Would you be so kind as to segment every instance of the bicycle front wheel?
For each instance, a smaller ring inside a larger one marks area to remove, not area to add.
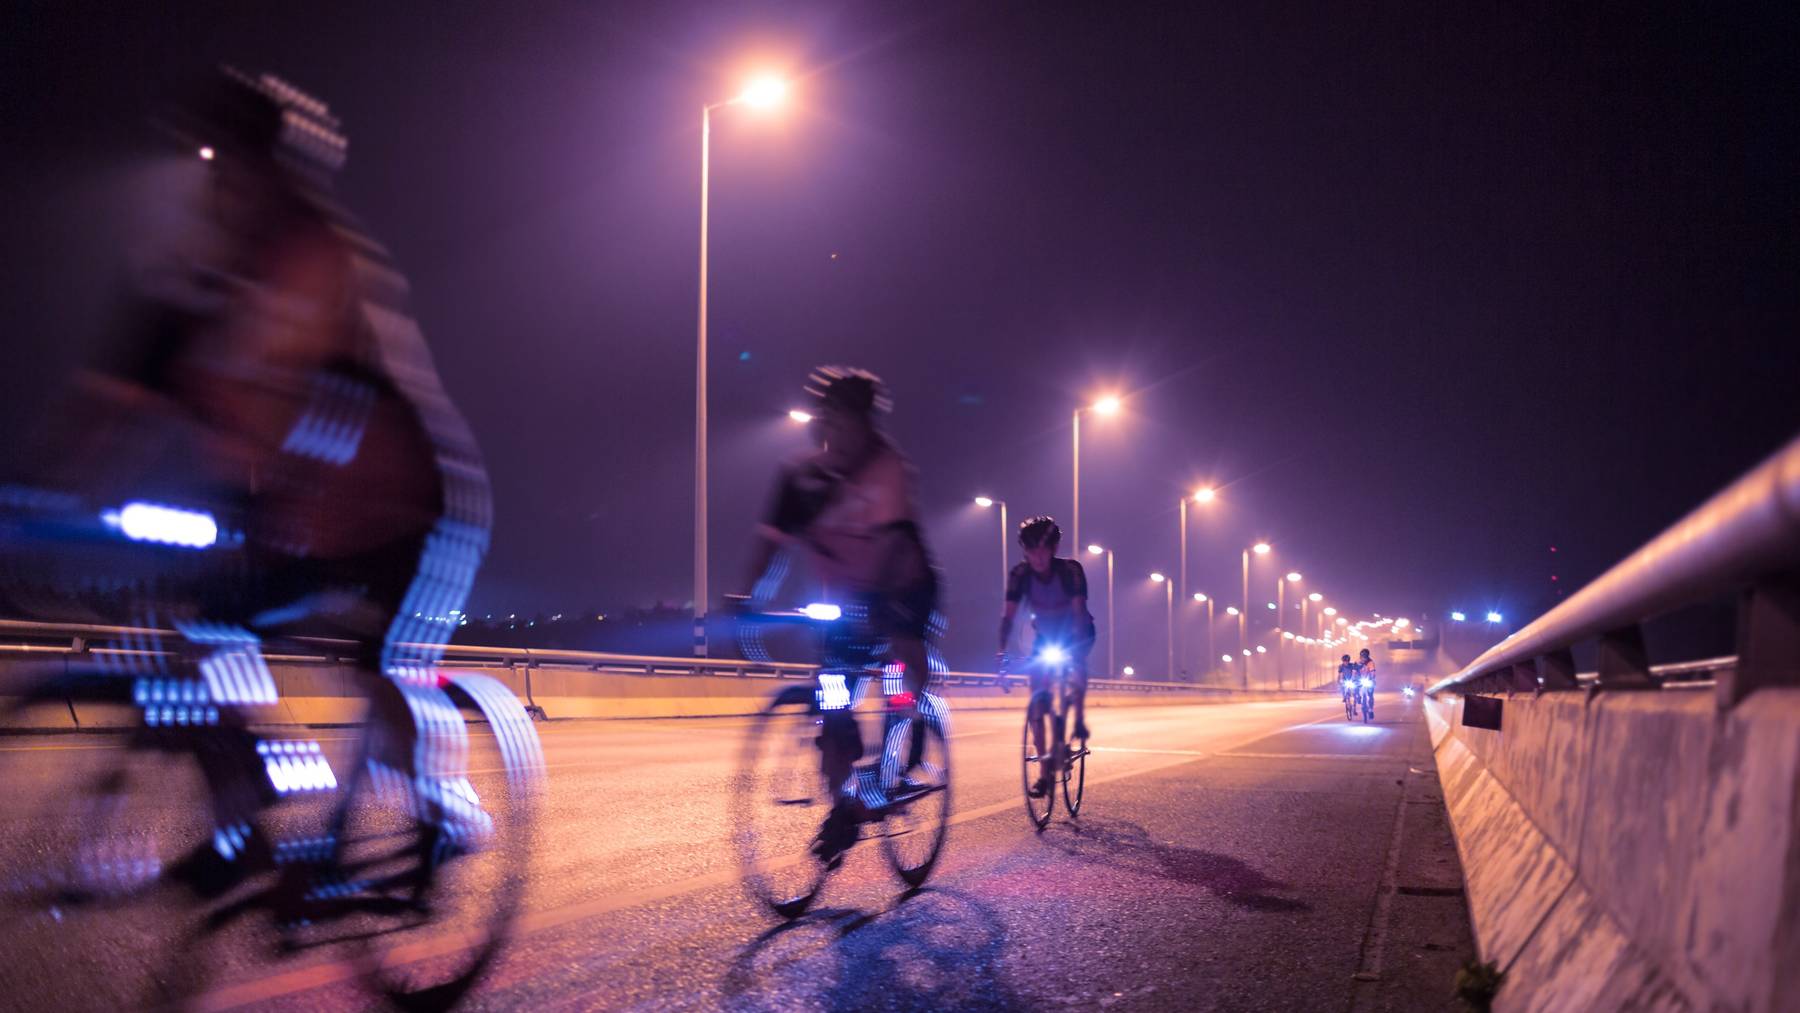
[[[1071,749],[1069,760],[1060,772],[1060,778],[1065,808],[1071,818],[1078,817],[1082,803],[1085,779],[1085,764],[1089,751],[1085,740],[1081,740]]]
[[[832,807],[832,795],[822,773],[819,740],[822,728],[813,686],[793,686],[781,690],[757,718],[746,739],[742,762],[732,791],[730,820],[747,892],[777,915],[790,920],[810,908],[823,884],[828,869],[808,852],[817,832]]]
[[[1055,784],[1050,782],[1042,797],[1033,797],[1033,789],[1046,781],[1047,774],[1052,768],[1050,761],[1055,749],[1053,736],[1046,740],[1041,754],[1034,746],[1034,730],[1049,712],[1050,700],[1047,694],[1041,693],[1034,697],[1028,706],[1023,726],[1021,754],[1022,758],[1022,784],[1028,817],[1037,830],[1042,831],[1050,821],[1055,805]]]
[[[950,805],[950,759],[942,718],[942,701],[934,697],[921,701],[919,717],[894,721],[889,729],[883,754],[884,764],[891,763],[900,770],[900,776],[886,779],[891,785],[882,843],[888,862],[902,881],[915,888],[924,884],[940,855],[947,830]]]

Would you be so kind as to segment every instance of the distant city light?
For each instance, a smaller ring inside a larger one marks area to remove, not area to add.
[[[1450,614],[1450,619],[1455,622],[1462,622],[1466,621],[1466,616],[1463,612],[1457,611],[1452,611]]]
[[[1400,618],[1395,620],[1393,625],[1395,629],[1402,629],[1411,625],[1410,619]]]
[[[795,409],[789,411],[787,414],[790,420],[800,424],[810,423],[814,418],[811,414],[801,410]]]
[[[198,154],[202,160],[210,161],[215,158],[215,150],[209,146],[204,146],[199,149]]]
[[[1486,616],[1486,622],[1497,624],[1503,622],[1503,615],[1496,611],[1489,611]]]

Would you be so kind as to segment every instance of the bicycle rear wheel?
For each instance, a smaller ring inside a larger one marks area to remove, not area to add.
[[[832,794],[822,774],[819,740],[822,730],[813,686],[793,686],[781,690],[758,717],[748,735],[730,806],[733,839],[738,851],[746,890],[778,916],[792,920],[806,911],[817,897],[828,870],[808,852],[832,804]]]
[[[941,716],[942,700],[921,701],[919,717],[894,721],[888,731],[883,756],[884,766],[891,764],[899,773],[883,780],[888,782],[889,799],[882,840],[884,854],[900,879],[913,888],[924,884],[940,855],[947,829],[950,806],[950,758]],[[906,760],[915,754],[919,761],[907,769]],[[921,736],[923,741],[915,748],[913,736]]]
[[[1060,778],[1065,808],[1070,817],[1078,817],[1082,805],[1085,779],[1085,764],[1088,753],[1086,740],[1079,740],[1079,744],[1072,744],[1069,753],[1069,759],[1060,772]]]
[[[1028,817],[1039,832],[1046,827],[1052,816],[1055,804],[1055,783],[1051,783],[1042,797],[1034,798],[1031,791],[1045,776],[1051,765],[1049,761],[1055,750],[1053,738],[1047,738],[1042,756],[1035,750],[1033,739],[1034,728],[1050,710],[1049,694],[1040,692],[1033,697],[1027,708],[1022,737],[1022,784]]]

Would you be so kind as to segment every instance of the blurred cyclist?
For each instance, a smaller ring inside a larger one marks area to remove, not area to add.
[[[1360,673],[1360,668],[1352,660],[1349,654],[1341,655],[1341,661],[1337,671],[1341,694],[1347,703],[1355,690],[1357,679]]]
[[[435,667],[454,627],[442,618],[461,609],[488,541],[490,498],[486,474],[472,436],[443,391],[421,333],[405,309],[407,285],[379,246],[335,203],[328,190],[348,146],[326,105],[274,77],[253,78],[228,69],[211,77],[174,109],[167,122],[189,153],[200,152],[208,175],[202,236],[178,249],[145,286],[123,354],[88,383],[90,401],[112,405],[110,418],[180,433],[191,454],[151,470],[192,473],[226,499],[241,531],[245,569],[239,578],[213,582],[196,628],[254,654],[259,634],[283,630],[336,633],[356,641],[356,679],[371,701],[368,765],[398,774],[413,787],[423,818],[434,828],[444,804],[438,774],[454,766],[455,734],[440,718],[451,711]],[[273,683],[257,655],[254,665],[201,665],[211,701],[224,706],[273,702]],[[216,881],[248,849],[220,844],[184,865],[189,876]],[[253,836],[254,802],[217,816],[226,842]],[[420,848],[438,847],[429,830]]]
[[[1041,660],[1046,649],[1060,649],[1066,657],[1066,691],[1075,716],[1074,736],[1083,740],[1090,736],[1085,721],[1086,662],[1096,640],[1096,625],[1087,607],[1088,588],[1084,569],[1077,559],[1056,556],[1062,534],[1059,526],[1051,516],[1037,516],[1022,523],[1018,536],[1026,559],[1010,571],[999,631],[1000,657],[1002,665],[1021,601],[1029,605],[1036,634],[1031,657]],[[1052,689],[1052,665],[1039,663],[1031,668],[1031,697]],[[1045,756],[1046,737],[1050,716],[1046,711],[1033,726],[1033,746],[1039,756]],[[1055,767],[1054,759],[1044,763],[1040,777],[1030,790],[1033,797],[1041,797],[1049,790]]]
[[[928,641],[938,597],[938,577],[918,522],[913,466],[876,420],[892,406],[878,377],[857,368],[827,366],[812,371],[805,388],[813,400],[811,431],[820,449],[783,468],[758,535],[751,571],[752,584],[765,580],[778,550],[797,550],[810,561],[827,599],[843,604],[845,614],[863,618],[869,635],[887,644],[891,659],[898,662],[916,714],[930,675]],[[821,829],[813,851],[822,861],[833,863],[856,841],[856,826],[869,814],[848,788],[852,768],[862,753],[855,722],[846,713],[842,720],[830,721],[820,740],[823,773],[835,793],[834,807]],[[915,736],[911,761],[916,764],[923,737]]]
[[[1359,676],[1368,678],[1372,681],[1376,674],[1376,666],[1369,649],[1360,649],[1357,667]]]

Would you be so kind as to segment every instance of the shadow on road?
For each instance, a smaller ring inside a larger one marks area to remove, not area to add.
[[[1045,844],[1072,858],[1203,888],[1226,902],[1250,910],[1274,912],[1297,912],[1311,910],[1309,904],[1275,894],[1287,886],[1235,857],[1156,840],[1141,825],[1123,820],[1090,820],[1066,824],[1041,838]]]
[[[728,1005],[735,1010],[784,1010],[816,1004],[826,1009],[962,1010],[1013,1011],[1029,1008],[992,969],[999,965],[1007,934],[995,912],[971,895],[955,890],[927,887],[903,898],[888,910],[874,913],[851,909],[823,909],[770,930],[748,943],[733,961],[721,986]]]

